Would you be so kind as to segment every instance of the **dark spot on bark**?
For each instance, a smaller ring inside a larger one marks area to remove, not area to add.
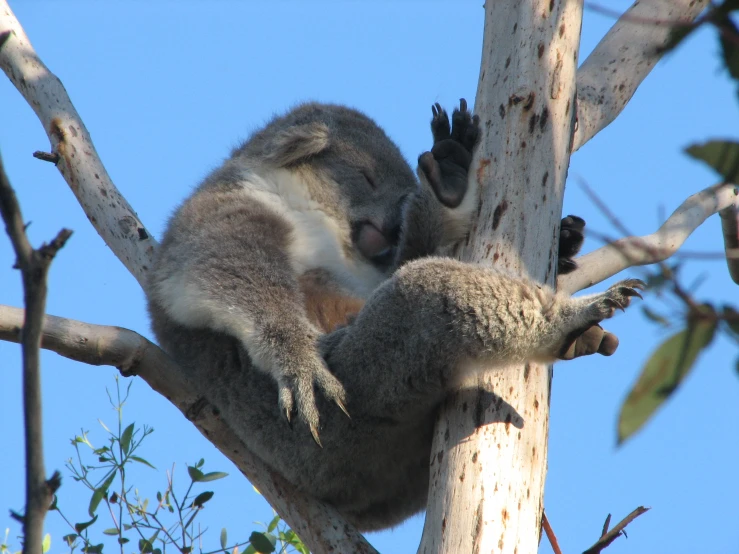
[[[517,95],[514,94],[509,97],[509,105],[516,105],[523,101],[525,99],[521,96]]]
[[[533,134],[540,116],[537,114],[532,114],[529,120],[528,127],[529,134]]]
[[[475,452],[472,457],[472,462],[475,463],[476,463],[478,457],[478,453],[476,452]]]
[[[534,406],[535,410],[538,410],[539,406],[539,403],[538,399],[535,399],[534,402]]]
[[[530,370],[531,368],[529,363],[526,363],[524,367],[524,381],[527,382],[530,374]]]
[[[548,170],[544,175],[542,179],[542,187],[546,187],[546,185],[548,178]]]
[[[498,252],[496,252],[493,257],[493,261],[496,262],[498,259],[500,255]]]
[[[549,7],[549,11],[552,12],[554,8],[555,3],[554,0],[550,0]]]
[[[566,106],[566,114],[569,114],[570,108],[570,100],[568,100]]]
[[[508,204],[506,200],[502,200],[494,210],[493,219],[493,225],[492,223],[493,231],[497,229],[500,223],[500,221],[506,210],[507,210]]]
[[[515,23],[513,29],[514,34],[517,30],[517,23]]]
[[[562,38],[564,34],[565,30],[565,25],[563,24],[561,24],[559,28],[559,37]]]
[[[499,114],[502,120],[505,116],[506,112],[505,113],[505,108],[503,104],[500,104],[499,109]]]
[[[536,93],[532,92],[526,97],[526,102],[523,107],[525,111],[526,111],[530,110],[534,103],[535,99],[535,94]]]
[[[548,113],[548,108],[545,106],[542,111],[539,123],[540,129],[542,132],[545,129],[549,114]]]
[[[509,56],[506,61],[505,66],[505,68],[508,68],[510,64],[511,60],[510,56]]]
[[[527,144],[526,141],[522,141],[521,143],[521,147],[523,148],[526,148]]]
[[[440,450],[437,455],[437,463],[441,463],[443,459],[444,454],[443,450]]]
[[[538,58],[542,58],[543,57],[545,48],[543,43],[540,43],[538,46],[537,50]]]
[[[445,431],[444,438],[445,441],[448,441],[450,437],[450,433],[448,427]]]
[[[467,402],[464,402],[462,406],[462,409],[463,413],[466,413],[468,406]]]
[[[148,234],[144,228],[139,227],[138,230],[137,228],[139,240],[145,240],[149,238]]]

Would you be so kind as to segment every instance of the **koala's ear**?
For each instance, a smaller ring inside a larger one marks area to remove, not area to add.
[[[288,167],[302,161],[323,151],[329,146],[330,141],[329,128],[323,123],[316,122],[307,124],[294,126],[279,133],[274,137],[268,149],[267,159],[279,167]]]

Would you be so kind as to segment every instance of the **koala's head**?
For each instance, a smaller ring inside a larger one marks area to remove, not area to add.
[[[387,268],[392,262],[398,242],[405,198],[419,186],[414,173],[396,146],[375,122],[358,111],[338,105],[307,103],[299,106],[284,116],[274,119],[265,129],[254,135],[244,147],[244,154],[256,156],[276,167],[291,168],[307,167],[327,176],[338,185],[339,192],[345,204],[342,208],[348,214],[354,245],[361,254],[380,268]]]

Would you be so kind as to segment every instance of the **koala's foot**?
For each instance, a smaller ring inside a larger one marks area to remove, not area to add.
[[[571,333],[565,340],[557,356],[558,359],[567,360],[597,353],[607,356],[612,355],[617,349],[619,342],[616,336],[604,330],[598,323],[603,320],[612,317],[617,309],[624,310],[630,303],[632,297],[642,297],[638,291],[646,289],[646,284],[638,279],[628,279],[616,283],[604,292],[587,298],[588,319],[592,319],[590,324]]]
[[[468,172],[472,159],[472,152],[480,136],[479,119],[477,115],[473,116],[467,109],[467,102],[461,98],[459,108],[454,109],[451,126],[447,112],[437,103],[432,108],[433,117],[431,125],[434,142],[432,150],[421,155],[418,162],[439,201],[448,208],[455,208],[459,206],[467,191]]]
[[[559,243],[558,270],[558,275],[563,275],[571,272],[575,270],[577,266],[572,259],[581,249],[584,239],[584,233],[585,221],[581,218],[573,215],[569,215],[561,220]]]
[[[341,410],[349,417],[349,413],[345,407],[346,395],[343,385],[328,369],[318,354],[314,354],[294,364],[283,365],[277,377],[279,396],[279,404],[289,423],[292,419],[293,412],[297,412],[299,419],[307,424],[314,439],[318,445],[322,447],[319,436],[319,413],[316,405],[315,390],[316,386],[320,389],[327,399],[336,403]]]

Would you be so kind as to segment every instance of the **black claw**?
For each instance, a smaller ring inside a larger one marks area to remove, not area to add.
[[[462,112],[466,112],[467,110],[467,104],[466,99],[462,98],[460,98],[460,111]]]

